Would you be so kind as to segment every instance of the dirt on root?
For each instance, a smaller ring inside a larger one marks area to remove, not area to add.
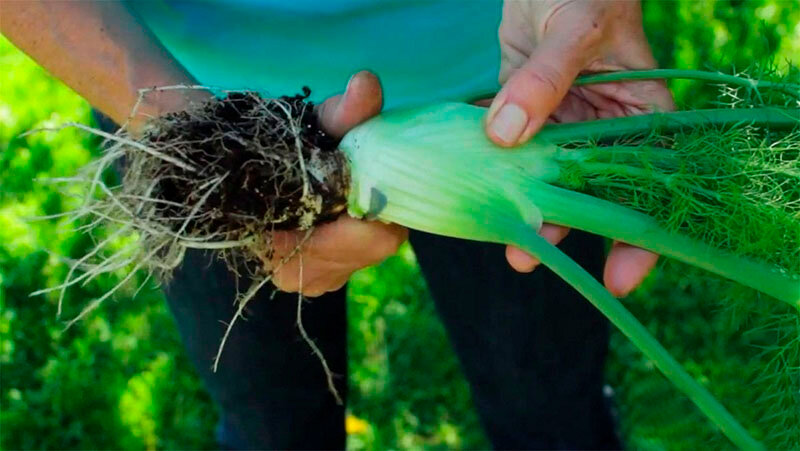
[[[181,234],[196,235],[216,234],[232,237],[272,230],[303,230],[336,217],[345,209],[349,180],[345,156],[337,150],[338,141],[323,131],[315,113],[313,104],[307,100],[311,90],[304,88],[303,94],[267,100],[254,92],[233,92],[222,98],[214,99],[191,110],[165,115],[152,124],[140,142],[167,155],[173,156],[195,168],[195,172],[154,158],[154,164],[145,167],[148,179],[159,181],[152,195],[164,201],[167,206],[162,212],[165,218],[176,217],[175,227],[186,227]],[[184,225],[187,217],[193,218]]]

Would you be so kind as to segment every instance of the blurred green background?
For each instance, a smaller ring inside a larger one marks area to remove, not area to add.
[[[31,292],[63,281],[67,266],[54,255],[81,256],[91,244],[91,236],[76,233],[73,226],[57,220],[30,222],[29,217],[60,212],[75,206],[74,199],[35,179],[71,175],[98,153],[98,141],[74,130],[18,137],[23,131],[75,121],[90,122],[88,105],[0,37],[0,207],[0,449],[214,449],[213,432],[217,413],[187,360],[159,290],[124,291],[61,337],[55,296],[28,297]],[[467,388],[408,246],[395,257],[354,275],[349,289],[350,361],[349,447],[353,449],[417,448],[487,448]],[[772,448],[800,447],[800,402],[797,354],[780,353],[771,344],[796,337],[798,321],[761,327],[753,315],[775,313],[755,299],[747,308],[721,308],[718,300],[732,287],[672,263],[666,263],[625,303],[690,371],[711,389],[748,429]],[[696,68],[713,67],[744,68],[756,61],[800,61],[800,4],[796,1],[649,1],[644,4],[646,28],[659,63],[665,67]],[[633,449],[726,449],[732,447],[621,335],[614,333],[608,369],[609,390],[614,393],[624,441]],[[66,318],[118,281],[120,275],[67,291]],[[691,105],[713,97],[714,88],[678,82],[672,88],[680,105]]]

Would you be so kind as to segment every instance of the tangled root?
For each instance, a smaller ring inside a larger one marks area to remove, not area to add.
[[[166,217],[191,218],[191,210],[207,190],[211,192],[201,208],[206,217],[195,217],[186,225],[187,229],[200,235],[222,232],[237,235],[252,233],[267,229],[304,230],[321,221],[335,217],[345,208],[347,180],[344,156],[336,150],[337,142],[320,129],[311,104],[304,101],[307,95],[267,100],[252,92],[230,93],[225,99],[207,103],[193,111],[173,113],[160,118],[148,129],[141,142],[151,148],[180,159],[187,167],[149,158],[141,158],[136,161],[142,165],[127,173],[125,184],[140,185],[158,180],[156,190],[162,199],[171,202],[164,211]],[[184,208],[175,208],[174,203],[181,204]]]
[[[169,114],[149,121],[142,136],[132,137],[123,128],[114,135],[79,124],[67,124],[104,137],[107,147],[103,156],[87,167],[82,176],[55,181],[86,184],[89,188],[81,207],[68,215],[86,224],[80,228],[90,229],[101,222],[110,227],[111,233],[85,256],[73,263],[64,284],[35,293],[59,291],[59,315],[66,289],[75,284],[88,282],[100,275],[131,267],[131,271],[113,288],[84,308],[81,313],[67,323],[67,328],[84,317],[125,284],[142,268],[163,281],[179,266],[187,249],[214,249],[238,276],[240,268],[247,268],[253,283],[248,291],[237,296],[236,314],[228,326],[225,338],[249,301],[270,279],[277,267],[273,267],[272,232],[279,230],[306,230],[305,239],[279,265],[293,257],[311,234],[313,226],[336,218],[346,207],[349,176],[345,157],[337,148],[338,142],[321,129],[311,103],[306,100],[311,91],[305,88],[302,95],[267,100],[254,92],[230,92],[223,98],[216,98],[183,111]],[[118,186],[109,186],[104,181],[104,172],[120,165],[124,168],[123,182]],[[111,252],[118,237],[134,233],[139,239]],[[321,357],[330,387],[332,375]],[[313,349],[317,349],[300,325],[300,330]],[[225,342],[224,338],[213,367],[216,368]],[[163,89],[193,89],[197,87],[172,87]]]

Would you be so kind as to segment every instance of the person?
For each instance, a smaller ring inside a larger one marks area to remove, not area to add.
[[[136,132],[149,117],[183,109],[211,95],[203,90],[155,91],[143,99],[137,117],[129,118],[140,88],[200,84],[234,89],[249,88],[280,95],[298,92],[303,85],[311,86],[322,126],[337,138],[382,110],[444,100],[473,101],[489,106],[484,127],[489,139],[508,149],[528,140],[546,123],[587,120],[672,108],[670,93],[656,81],[572,87],[579,73],[655,67],[655,62],[644,34],[639,1],[571,0],[462,2],[374,0],[221,1],[75,2],[1,0],[0,32],[115,122]],[[274,273],[274,285],[283,292],[272,298],[267,290],[254,300],[247,321],[234,327],[216,374],[210,366],[232,308],[238,282],[222,264],[202,252],[190,252],[165,292],[189,353],[222,413],[218,437],[223,448],[341,448],[345,445],[344,410],[329,393],[319,361],[310,353],[294,325],[296,291],[315,299],[304,306],[304,324],[336,374],[346,374],[345,282],[354,271],[384,260],[409,238],[468,380],[483,427],[496,448],[548,448],[612,449],[621,447],[602,390],[609,327],[600,314],[547,269],[532,272],[539,262],[520,250],[429,235],[392,225],[343,217],[317,228],[302,251],[303,279],[299,280],[297,256]],[[603,267],[603,241],[577,232],[561,246],[620,297],[633,289],[653,267],[658,256],[622,243],[613,243]],[[298,240],[296,233],[276,233],[276,259],[283,258]],[[566,237],[568,230],[547,224],[538,232],[555,244]],[[346,396],[346,378],[338,378],[338,391]],[[349,79],[343,94],[333,95]]]

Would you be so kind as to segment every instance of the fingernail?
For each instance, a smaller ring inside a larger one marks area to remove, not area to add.
[[[356,78],[357,74],[353,74],[348,81],[344,91],[340,99],[336,105],[334,113],[337,116],[343,109],[347,99],[351,94],[351,87],[355,78]]]
[[[346,85],[345,92],[346,93],[349,91],[354,80],[358,74],[358,73],[354,74],[349,78],[349,79]]]
[[[505,104],[498,112],[490,124],[490,131],[498,138],[506,144],[515,144],[523,133],[528,123],[528,117],[525,111],[517,105],[513,104]]]
[[[352,75],[348,81],[340,101],[337,106],[337,109],[341,107],[341,106],[344,102],[343,101],[349,96],[350,92],[351,86],[356,75]]]

